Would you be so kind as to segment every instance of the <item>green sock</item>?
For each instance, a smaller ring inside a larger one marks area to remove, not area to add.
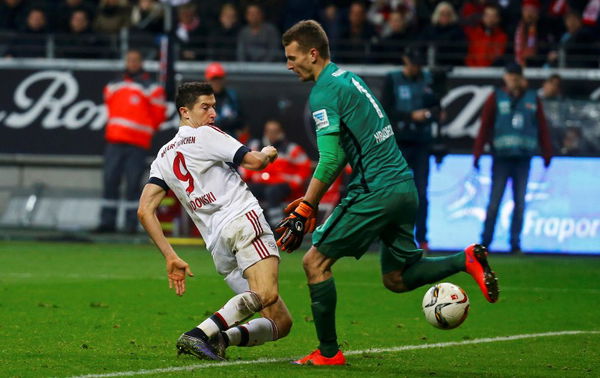
[[[409,266],[402,274],[404,283],[410,291],[425,284],[436,282],[458,272],[465,270],[465,255],[463,251],[450,256],[440,257],[426,257],[422,258],[414,264]]]
[[[339,349],[335,326],[335,312],[337,297],[334,279],[333,277],[322,282],[314,284],[309,284],[310,295],[311,299],[311,305],[317,336],[320,342],[319,348],[322,354],[326,357],[333,357]]]

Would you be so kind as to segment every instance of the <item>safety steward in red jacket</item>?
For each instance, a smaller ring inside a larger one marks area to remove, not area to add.
[[[104,89],[104,95],[108,116],[105,133],[106,144],[104,164],[104,179],[103,200],[100,223],[97,232],[116,232],[116,218],[119,201],[119,187],[123,176],[126,182],[125,229],[126,233],[135,233],[138,227],[137,218],[137,201],[139,197],[142,177],[146,168],[145,158],[152,142],[152,138],[155,132],[166,118],[165,92],[163,88],[152,81],[149,74],[142,69],[142,57],[139,51],[132,50],[127,53],[126,60],[126,71],[120,78],[108,84]]]

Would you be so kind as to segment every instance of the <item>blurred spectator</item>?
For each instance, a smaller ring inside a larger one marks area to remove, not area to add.
[[[544,82],[542,86],[537,93],[539,98],[543,100],[560,100],[563,98],[561,85],[562,83],[561,76],[557,74],[553,74],[547,78]]]
[[[525,198],[531,158],[541,148],[545,168],[549,166],[552,156],[552,148],[550,135],[542,105],[534,90],[525,88],[521,66],[516,63],[509,63],[506,68],[504,79],[505,87],[496,89],[485,102],[481,115],[481,126],[474,145],[474,167],[479,170],[479,159],[483,152],[486,144],[490,143],[493,161],[492,170],[492,185],[482,237],[482,244],[489,247],[492,242],[499,207],[508,179],[512,179],[514,207],[510,230],[510,244],[512,253],[521,253],[520,236],[523,224],[523,216],[525,208]]]
[[[463,65],[466,52],[466,38],[464,33],[458,22],[458,18],[455,9],[449,2],[443,1],[437,5],[431,18],[431,24],[426,27],[420,37],[424,43],[435,47],[436,65],[449,66]]]
[[[567,127],[564,132],[560,148],[560,154],[567,156],[585,156],[589,151],[585,140],[582,135],[581,128],[573,127]]]
[[[432,124],[438,121],[441,109],[439,99],[432,90],[432,77],[430,73],[422,70],[422,66],[426,63],[423,53],[415,47],[407,49],[403,57],[404,64],[401,71],[391,72],[385,77],[381,103],[390,119],[398,145],[409,166],[413,171],[415,183],[419,198],[419,208],[417,213],[415,237],[421,248],[427,250],[428,246],[427,237],[427,219],[428,205],[427,190],[430,165],[430,152],[433,139]]]
[[[243,170],[242,174],[251,191],[257,199],[263,203],[266,210],[266,217],[272,229],[282,217],[282,203],[289,197],[297,198],[303,194],[306,182],[311,176],[311,162],[304,150],[301,146],[287,140],[282,123],[277,120],[268,120],[264,126],[263,138],[253,140],[247,145],[253,150],[260,151],[264,146],[273,145],[278,151],[277,159],[260,172]]]
[[[220,21],[219,19],[222,9],[225,4],[232,4],[236,8],[236,12],[240,7],[240,3],[242,0],[191,0],[196,8],[196,13],[200,16],[203,29],[210,30],[218,26]]]
[[[240,28],[237,8],[232,3],[227,3],[222,6],[219,17],[219,23],[217,27],[212,28],[210,32],[208,48],[209,52],[209,59],[221,61],[232,61],[236,60],[236,48],[237,38]]]
[[[94,23],[94,31],[101,33],[114,34],[119,32],[121,29],[129,26],[131,10],[126,0],[101,0]]]
[[[598,39],[590,28],[584,25],[580,14],[572,12],[565,14],[564,20],[566,31],[562,36],[557,47],[562,50],[565,55],[565,66],[572,68],[597,68],[599,60],[598,55]],[[559,65],[559,51],[553,50],[548,53],[548,62],[550,66],[555,67]]]
[[[554,41],[553,35],[544,24],[540,20],[540,0],[524,0],[522,3],[522,14],[521,19],[516,26],[514,33],[514,53],[517,63],[523,66],[541,66],[545,60],[550,48]]]
[[[116,34],[123,28],[128,28],[131,15],[131,10],[126,0],[101,0],[96,13],[96,17],[94,21],[94,31],[107,34]]]
[[[61,4],[58,7],[56,13],[57,16],[56,21],[57,22],[56,29],[59,32],[68,32],[69,28],[70,20],[74,11],[78,10],[82,10],[86,12],[89,20],[93,20],[95,15],[96,8],[93,4],[86,0],[63,0]]]
[[[282,55],[279,31],[270,23],[264,21],[264,13],[262,8],[257,4],[251,4],[247,6],[245,14],[247,25],[242,28],[238,36],[237,47],[237,60],[241,61],[262,62],[270,62],[277,61],[282,59]]]
[[[490,66],[502,59],[505,53],[508,38],[507,34],[503,31],[500,25],[500,11],[498,7],[494,5],[487,5],[484,10],[481,24],[474,27],[465,27],[465,32],[469,42],[467,56],[465,61],[467,66],[476,67],[485,67]]]
[[[369,49],[370,43],[374,42],[376,37],[375,29],[371,23],[366,19],[366,9],[365,4],[361,1],[355,1],[351,3],[348,13],[348,26],[342,33],[336,47],[337,53],[337,61],[348,63],[366,63],[369,59],[370,53]]]
[[[493,5],[486,0],[468,0],[464,2],[460,12],[461,25],[475,27],[481,24],[484,12],[486,5]]]
[[[14,57],[46,57],[46,34],[48,31],[46,13],[40,8],[31,8],[28,13],[25,27],[20,32],[17,38],[14,39],[6,55]]]
[[[0,30],[12,31],[16,31],[22,28],[22,24],[23,26],[27,17],[27,13],[28,5],[25,0],[0,0]]]
[[[177,8],[178,26],[177,24],[176,35],[178,39],[180,47],[180,58],[186,60],[201,60],[205,58],[206,50],[206,43],[207,29],[198,16],[196,6],[192,3],[188,3]]]
[[[95,59],[105,57],[108,53],[104,41],[91,31],[89,16],[87,12],[83,10],[77,10],[71,13],[71,18],[69,22],[69,27],[68,34],[56,36],[57,56],[65,58]]]
[[[144,71],[141,52],[131,49],[126,56],[126,68],[124,73],[114,81],[108,83],[104,89],[104,99],[108,114],[108,118],[105,130],[106,147],[104,160],[103,201],[99,226],[95,232],[116,232],[116,221],[121,181],[125,177],[126,189],[125,233],[137,233],[137,203],[140,193],[142,177],[146,168],[146,155],[151,146],[153,134],[165,119],[166,107],[164,89],[151,80],[150,75]]]
[[[133,32],[154,33],[160,33],[164,30],[163,9],[162,5],[156,0],[138,0],[137,4],[132,8],[130,24]]]
[[[412,32],[409,29],[405,14],[399,11],[395,11],[389,14],[388,20],[384,29],[387,31],[382,39],[378,43],[376,47],[379,63],[388,63],[401,65],[403,63],[402,56],[403,51],[413,40]]]
[[[320,15],[321,23],[328,37],[331,46],[335,46],[341,35],[343,31],[344,19],[344,12],[334,2],[330,2],[321,8]]]
[[[263,17],[263,22],[272,24],[277,30],[281,23],[283,12],[284,7],[289,0],[281,1],[283,0],[239,0],[238,8],[246,11],[249,6],[253,5],[257,5],[261,8]],[[308,2],[313,0],[305,0]]]
[[[244,124],[239,96],[235,90],[226,87],[226,72],[221,64],[216,62],[208,65],[205,71],[205,78],[211,85],[213,89],[216,101],[216,111],[217,115],[215,122],[219,128],[238,139],[241,143],[246,144],[249,139],[249,133],[248,129]]]
[[[389,34],[389,23],[391,14],[395,12],[401,12],[404,16],[404,20],[407,24],[411,24],[414,17],[415,5],[413,0],[375,0],[368,10],[367,15],[368,20],[376,29],[380,35],[385,35]]]

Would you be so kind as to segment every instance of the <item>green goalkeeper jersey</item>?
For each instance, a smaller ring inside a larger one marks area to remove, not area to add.
[[[412,178],[412,174],[396,143],[391,124],[381,105],[361,78],[356,74],[340,69],[333,63],[329,63],[323,69],[310,93],[309,102],[312,114],[315,121],[317,136],[339,133],[340,143],[353,170],[348,189],[350,191],[371,192]]]

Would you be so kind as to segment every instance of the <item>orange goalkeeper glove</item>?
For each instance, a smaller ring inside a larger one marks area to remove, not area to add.
[[[283,250],[289,253],[299,248],[302,242],[305,233],[314,231],[316,221],[316,215],[313,206],[302,198],[299,198],[286,207],[284,211],[288,216],[281,221],[276,227],[276,232],[282,236],[277,241],[277,245]]]
[[[305,227],[305,233],[309,233],[313,232],[316,227],[316,223],[317,219],[316,218],[318,211],[313,208],[313,211],[311,215],[307,220]],[[283,211],[286,216],[291,214],[304,200],[304,197],[300,197],[287,205]]]

